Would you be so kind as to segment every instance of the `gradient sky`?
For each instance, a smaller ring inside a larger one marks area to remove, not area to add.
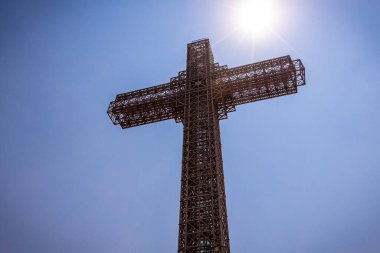
[[[126,253],[177,252],[177,243],[182,136],[182,126],[172,120],[124,130],[112,125],[106,113],[107,105],[117,94],[166,82],[179,71],[185,69],[187,43],[200,38],[211,38],[215,60],[232,67],[289,54],[295,59],[301,58],[307,70],[307,85],[300,88],[298,94],[240,106],[221,123],[221,130],[231,245],[231,252],[284,253],[380,253],[380,84],[380,3],[376,0],[353,1],[303,0],[278,0],[281,22],[276,26],[277,35],[270,34],[254,42],[234,35],[222,40],[231,30],[229,1],[194,0],[174,1],[13,1],[0,2],[0,253]]]

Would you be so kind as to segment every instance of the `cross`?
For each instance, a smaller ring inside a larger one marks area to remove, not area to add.
[[[221,66],[214,61],[209,39],[201,39],[187,44],[187,65],[185,71],[181,71],[167,83],[143,89],[117,95],[115,101],[111,102],[107,112],[110,118],[115,125],[119,124],[123,129],[173,118],[177,123],[182,122],[183,126],[183,141],[179,220],[178,253],[207,253],[212,252],[229,253],[230,249],[223,170],[219,121],[227,118],[228,113],[235,111],[235,106],[247,103],[297,93],[297,87],[305,84],[305,69],[300,59],[292,60],[289,55],[256,63],[233,68],[229,68],[225,65]]]

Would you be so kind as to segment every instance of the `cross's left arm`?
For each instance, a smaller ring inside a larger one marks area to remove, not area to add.
[[[115,100],[111,102],[107,111],[110,118],[115,125],[119,124],[123,129],[169,119],[176,118],[177,114],[177,109],[175,104],[176,98],[183,91],[184,87],[181,83],[176,82],[172,82],[143,89],[117,95]]]

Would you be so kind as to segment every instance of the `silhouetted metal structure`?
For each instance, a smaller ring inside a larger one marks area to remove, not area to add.
[[[178,253],[205,253],[212,252],[229,253],[230,251],[221,146],[219,120],[226,119],[229,112],[235,111],[236,105],[297,93],[297,87],[305,84],[305,70],[300,60],[291,60],[290,55],[230,69],[225,65],[221,66],[215,63],[208,38],[188,43],[187,50],[187,64],[186,71],[180,71],[178,76],[171,78],[169,83],[117,95],[115,101],[111,102],[107,112],[113,123],[125,128],[171,119],[183,124],[183,150],[180,203],[178,247]]]

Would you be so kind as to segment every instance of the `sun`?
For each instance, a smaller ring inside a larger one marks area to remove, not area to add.
[[[244,35],[247,35],[253,38],[257,38],[262,36],[267,33],[273,31],[276,19],[276,15],[275,10],[273,3],[269,0],[266,1],[262,0],[246,0],[239,3],[234,7],[234,20],[235,26],[238,31]]]

